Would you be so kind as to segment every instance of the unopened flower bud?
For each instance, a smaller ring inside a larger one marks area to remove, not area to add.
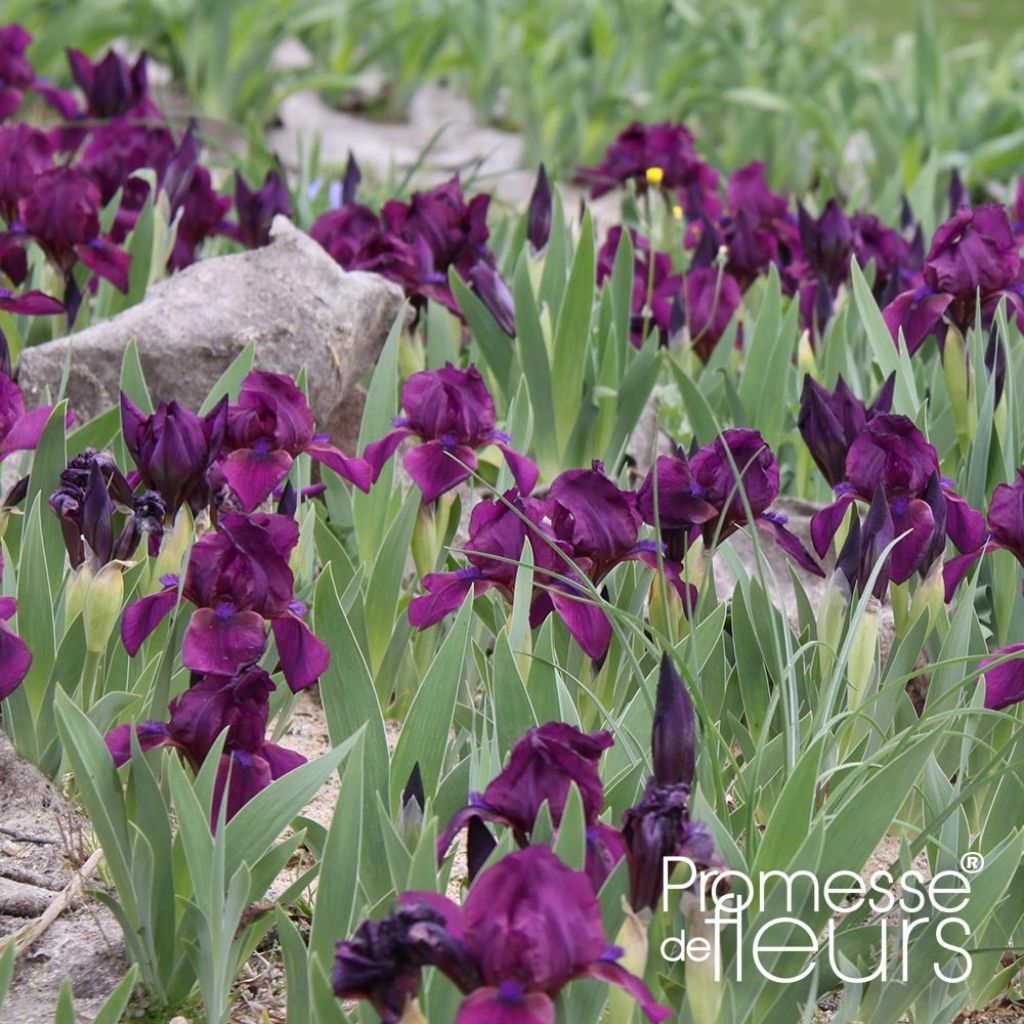
[[[124,596],[122,571],[133,563],[116,560],[103,566],[93,577],[84,598],[83,614],[87,651],[98,655],[104,652],[121,614]]]

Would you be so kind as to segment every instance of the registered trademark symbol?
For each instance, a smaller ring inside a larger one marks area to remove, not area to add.
[[[980,872],[984,867],[984,858],[982,854],[975,852],[967,852],[962,857],[960,863],[964,872],[970,874],[975,874]]]

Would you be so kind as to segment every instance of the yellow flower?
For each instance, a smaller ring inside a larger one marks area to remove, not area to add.
[[[656,186],[661,184],[664,178],[664,172],[663,168],[655,166],[646,168],[646,179],[649,184]]]
[[[683,217],[683,208],[677,204],[672,206],[672,213],[675,220],[681,221]]]

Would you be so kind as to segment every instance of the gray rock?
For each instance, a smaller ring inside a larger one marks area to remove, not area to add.
[[[22,353],[17,376],[29,405],[42,403],[47,389],[57,392],[69,348],[73,354],[66,396],[80,421],[88,420],[117,403],[122,356],[134,338],[153,400],[176,400],[196,410],[226,368],[251,340],[256,342],[256,368],[293,375],[306,367],[311,405],[319,428],[333,433],[349,420],[345,402],[358,380],[373,366],[404,301],[400,287],[374,274],[343,271],[317,243],[281,216],[274,221],[271,244],[261,249],[204,260],[152,287],[143,301],[111,319]]]

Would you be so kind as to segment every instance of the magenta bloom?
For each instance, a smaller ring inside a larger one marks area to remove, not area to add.
[[[6,373],[0,371],[0,461],[13,452],[18,451],[33,450],[38,444],[48,420],[53,411],[53,406],[40,406],[26,413],[23,395],[20,389]],[[0,350],[6,358],[7,352],[6,341],[0,331]]]
[[[845,469],[846,480],[835,488],[837,500],[816,514],[811,521],[811,536],[816,551],[823,558],[848,509],[855,500],[870,504],[880,489],[889,508],[895,537],[910,531],[892,550],[888,571],[893,582],[903,583],[916,572],[924,573],[942,553],[947,535],[961,552],[976,551],[985,540],[984,518],[955,493],[951,482],[940,477],[938,455],[909,418],[892,414],[880,414],[871,419],[849,448]]]
[[[8,232],[0,237],[0,257],[25,240],[31,239],[37,242],[60,273],[68,280],[76,261],[80,260],[94,273],[110,281],[121,291],[127,291],[130,256],[101,234],[99,221],[100,193],[95,183],[81,171],[65,166],[45,171],[36,178],[31,194],[21,199],[19,206],[20,223],[10,224]]]
[[[448,283],[448,270],[453,266],[464,280],[468,280],[473,267],[482,262],[493,267],[495,260],[487,245],[489,234],[486,219],[491,196],[482,192],[466,202],[458,175],[428,191],[414,193],[408,203],[391,199],[381,208],[381,222],[387,232],[408,244],[418,254],[423,271],[419,291],[425,298],[440,302],[455,313],[459,313]]]
[[[604,793],[598,767],[601,754],[615,742],[607,731],[586,734],[570,724],[550,722],[528,730],[512,749],[508,765],[491,782],[483,794],[470,793],[470,805],[455,813],[438,841],[438,858],[443,859],[456,835],[474,819],[503,824],[513,828],[518,842],[525,847],[543,802],[548,802],[553,824],[557,827],[561,820],[571,784],[575,783],[581,793],[587,824],[595,823],[603,803]]]
[[[31,666],[32,656],[25,642],[5,624],[17,612],[17,600],[12,597],[0,597],[0,700],[6,699],[23,680]],[[0,554],[0,579],[3,572],[3,560]]]
[[[221,514],[217,531],[204,534],[192,549],[181,596],[196,605],[183,640],[183,662],[193,672],[230,676],[259,659],[266,647],[264,620],[270,620],[285,680],[294,692],[311,685],[326,668],[330,657],[327,647],[315,637],[300,617],[306,609],[293,598],[294,579],[287,560],[298,541],[298,524],[291,518],[270,514],[248,516],[237,513]],[[127,652],[134,657],[144,641],[179,602],[177,577],[166,577],[164,590],[134,602],[125,611],[120,629]]]
[[[936,231],[923,268],[923,287],[901,293],[882,312],[896,343],[901,329],[909,352],[913,354],[928,337],[940,330],[945,320],[964,334],[976,323],[980,292],[980,310],[983,326],[989,326],[1000,299],[1005,298],[1020,324],[1024,326],[1024,293],[1020,279],[1021,260],[1006,209],[995,204],[973,208],[963,207]]]
[[[154,414],[147,417],[121,392],[121,419],[124,442],[138,469],[143,482],[162,496],[168,515],[173,519],[179,508],[188,501],[194,513],[207,504],[209,495],[206,475],[221,449],[227,424],[228,407],[226,397],[205,417],[200,417],[174,402],[160,404]]]
[[[1024,700],[1024,658],[1019,656],[1024,653],[1024,644],[1019,643],[993,651],[991,657],[981,661],[980,666],[984,670],[985,690],[985,707],[991,710],[1000,710]],[[994,663],[1011,655],[1018,655],[999,664]]]
[[[449,363],[441,370],[416,372],[404,383],[401,403],[407,415],[394,421],[396,429],[367,447],[364,456],[376,481],[384,465],[405,438],[416,436],[422,441],[403,458],[404,468],[423,493],[424,501],[430,502],[468,479],[477,466],[475,450],[492,443],[501,448],[521,494],[529,494],[537,480],[538,470],[532,460],[510,448],[510,436],[495,429],[496,415],[493,400],[478,370],[472,365],[461,371]]]
[[[698,357],[705,363],[709,360],[719,342],[725,334],[734,316],[741,306],[742,296],[739,284],[730,274],[713,267],[697,267],[688,271],[684,278],[683,291],[685,298],[684,308],[692,346]]]
[[[602,610],[587,599],[582,580],[575,586],[556,578],[573,576],[571,568],[558,552],[566,552],[566,545],[558,543],[545,519],[546,509],[542,501],[521,497],[514,488],[498,500],[482,499],[472,510],[465,553],[470,566],[453,572],[428,574],[422,581],[426,594],[412,598],[408,611],[410,623],[417,629],[429,628],[459,608],[470,591],[478,595],[494,587],[511,603],[513,599],[517,565],[527,538],[532,542],[535,568],[530,620],[531,628],[540,625],[552,611],[559,615],[581,647],[592,658],[604,656],[611,638],[611,626]]]
[[[275,687],[268,674],[260,668],[253,667],[234,677],[204,675],[169,705],[170,721],[120,725],[107,734],[106,743],[117,767],[130,760],[132,733],[143,751],[167,746],[179,750],[196,772],[200,770],[218,736],[228,729],[215,783],[212,817],[214,824],[226,789],[227,793],[227,820],[273,780],[306,762],[302,755],[265,740],[269,716],[269,698]]]
[[[328,435],[316,435],[312,412],[303,393],[288,376],[261,371],[251,371],[243,382],[238,403],[229,407],[224,447],[230,454],[220,460],[220,468],[233,491],[238,495],[245,511],[252,511],[271,495],[275,488],[285,480],[297,455],[305,453],[364,491],[370,491],[372,471],[363,459],[348,457],[330,443]]]
[[[630,183],[641,193],[648,189],[647,170],[655,167],[662,172],[660,187],[679,196],[689,217],[694,220],[704,216],[713,219],[719,215],[718,174],[697,156],[692,133],[682,123],[664,122],[646,125],[640,122],[633,122],[609,145],[602,163],[594,167],[578,168],[576,179],[579,183],[590,186],[592,198],[597,198],[618,186]]]
[[[396,1024],[401,1015],[395,1004],[415,993],[419,983],[410,976],[421,965],[437,966],[465,995],[454,1024],[552,1024],[555,1014],[554,999],[571,980],[590,976],[621,987],[637,1000],[651,1021],[667,1020],[672,1012],[656,1003],[644,983],[616,963],[623,951],[606,944],[599,903],[585,874],[569,869],[547,847],[536,846],[511,854],[479,876],[462,907],[434,893],[403,893],[399,898],[400,915],[391,915],[388,942],[366,941],[384,933],[384,925],[359,933],[356,941],[339,943],[333,976],[334,993],[341,998],[364,998],[372,991],[384,1024]],[[396,987],[390,998],[382,998],[381,982],[390,974]],[[369,968],[375,961],[381,966],[375,979]],[[384,967],[402,969],[385,974]],[[404,936],[398,929],[408,921]]]
[[[779,545],[806,570],[821,577],[824,573],[800,542],[785,526],[785,516],[768,510],[779,494],[779,464],[774,454],[757,431],[743,428],[727,429],[710,444],[700,449],[689,461],[692,493],[716,509],[716,517],[703,521],[701,528],[705,543],[709,545],[728,536],[742,525],[758,525],[771,533]]]
[[[1024,469],[1020,469],[1014,482],[1000,484],[994,490],[988,512],[988,535],[986,544],[950,560],[944,567],[944,578],[946,590],[946,600],[950,601],[955,590],[971,567],[984,553],[999,549],[1007,550],[1024,566]]]
[[[895,382],[894,372],[885,382],[870,408],[855,395],[840,374],[834,391],[830,392],[809,375],[804,377],[798,417],[798,428],[816,464],[831,487],[837,487],[845,477],[846,458],[850,446],[874,416],[890,412]]]
[[[691,545],[700,535],[702,525],[718,519],[718,509],[703,498],[701,487],[694,482],[689,462],[682,448],[678,448],[675,456],[659,456],[640,487],[637,497],[638,508],[645,523],[658,528],[670,558],[680,562]],[[657,485],[657,511],[655,507],[655,481]]]
[[[23,91],[31,87],[35,79],[35,72],[25,54],[32,37],[22,26],[15,24],[0,27],[0,121],[4,120],[16,111],[20,105]]]

